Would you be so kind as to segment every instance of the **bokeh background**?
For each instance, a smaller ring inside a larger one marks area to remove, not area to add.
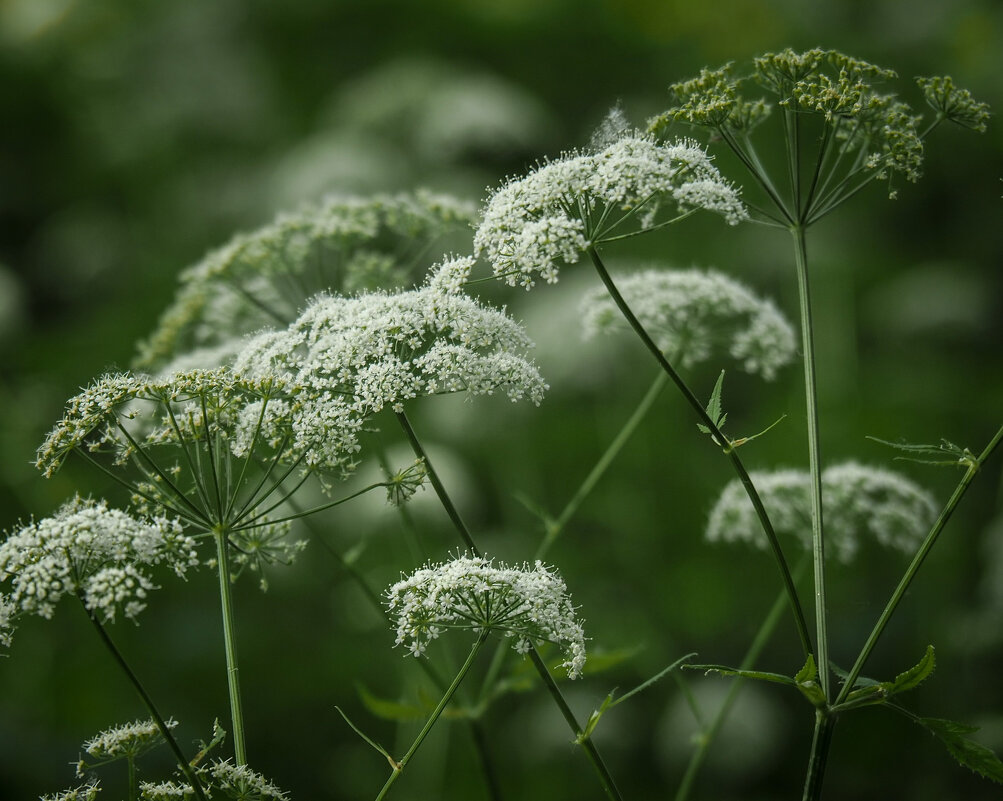
[[[880,0],[807,4],[784,0],[729,0],[702,4],[677,0],[293,0],[289,2],[0,0],[0,528],[50,513],[75,491],[117,497],[101,478],[73,464],[47,482],[31,467],[36,447],[78,388],[109,368],[125,368],[174,292],[177,273],[230,236],[329,191],[363,193],[425,186],[478,200],[504,177],[587,139],[615,102],[638,125],[666,106],[666,85],[708,67],[780,47],[834,47],[899,71],[901,94],[918,103],[910,76],[948,72],[998,111],[1003,109],[1003,6],[993,0]],[[925,442],[945,438],[978,451],[997,429],[1002,405],[1003,138],[995,121],[985,135],[942,129],[931,139],[922,183],[904,186],[893,203],[877,185],[812,233],[824,459],[886,464],[893,454],[864,436]],[[682,401],[667,391],[552,553],[583,612],[594,650],[628,657],[566,689],[583,718],[614,686],[627,690],[690,650],[710,662],[737,663],[778,590],[776,571],[766,554],[704,544],[702,523],[730,468],[702,439]],[[425,692],[420,673],[391,650],[392,637],[323,547],[314,542],[299,565],[274,573],[266,596],[249,581],[238,585],[240,640],[252,764],[299,799],[371,798],[384,780],[386,764],[344,725],[335,703],[376,738],[400,751],[415,731],[376,717],[362,693],[403,701]],[[528,558],[541,529],[517,495],[557,513],[641,397],[655,371],[631,340],[582,343],[576,320],[577,296],[595,281],[586,270],[567,269],[557,287],[485,293],[526,323],[552,390],[539,410],[490,399],[446,399],[415,406],[415,420],[486,550],[510,560]],[[980,741],[1003,752],[1003,510],[998,456],[974,485],[867,668],[885,678],[915,662],[929,642],[938,647],[938,673],[907,700],[921,714],[978,723]],[[70,786],[80,743],[100,729],[144,714],[78,610],[66,605],[52,621],[27,620],[0,666],[0,798],[29,798]],[[209,734],[214,716],[228,717],[212,575],[207,571],[161,593],[136,626],[118,623],[113,632],[187,743]],[[827,784],[829,798],[990,799],[999,791],[954,764],[936,741],[901,717],[873,709],[846,718],[837,729]],[[812,717],[800,699],[764,685],[748,687],[692,797],[781,800],[800,792]],[[490,710],[486,719],[506,798],[601,797],[598,787],[550,700],[535,686]],[[694,724],[676,684],[667,679],[605,717],[596,735],[627,798],[664,797],[675,789],[692,746]],[[706,217],[609,254],[614,270],[645,262],[717,267],[772,295],[793,318],[798,304],[787,237]],[[769,386],[736,372],[725,387],[732,431],[755,431],[786,412],[787,420],[746,452],[751,468],[805,465],[800,371],[795,366]],[[848,665],[904,566],[903,560],[866,547],[854,565],[831,569],[832,657]],[[341,550],[364,545],[359,567],[379,586],[414,565],[391,510],[364,502],[324,520],[326,542]],[[473,757],[460,732],[444,724],[394,791],[402,798],[483,798]],[[413,510],[427,550],[439,558],[456,544],[447,522],[427,496]],[[761,661],[764,668],[788,673],[799,668],[796,636],[784,620]],[[958,474],[899,462],[899,468],[946,500]],[[690,678],[709,711],[727,689],[726,679]],[[707,395],[721,365],[708,365],[690,378]],[[469,251],[469,235],[447,245]]]

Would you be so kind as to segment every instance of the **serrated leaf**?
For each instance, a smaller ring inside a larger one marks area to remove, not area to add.
[[[701,670],[707,673],[715,673],[725,676],[734,676],[749,679],[766,681],[795,687],[796,683],[791,677],[781,674],[761,671],[743,670],[720,665],[705,665],[685,664],[682,668],[694,670]]]
[[[916,687],[932,674],[935,668],[935,651],[933,645],[928,645],[923,658],[913,667],[897,675],[893,681],[886,684],[887,691],[891,695],[906,691]]]
[[[706,409],[707,414],[719,429],[723,426],[725,415],[722,418],[721,405],[721,400],[725,371],[722,370],[716,382]]]
[[[402,721],[421,720],[426,716],[427,710],[417,704],[401,702],[380,698],[373,694],[360,682],[356,682],[356,689],[361,701],[370,712],[380,718],[395,721]]]
[[[614,690],[609,693],[601,704],[599,709],[592,712],[582,732],[576,739],[580,744],[590,737],[599,721],[605,713],[613,704]]]
[[[854,684],[855,688],[875,686],[882,684],[877,680],[862,676],[858,676]],[[849,677],[849,673],[836,665],[830,661],[830,669],[844,684]]]
[[[946,440],[942,440],[940,445],[930,444],[914,444],[902,442],[897,443],[884,440],[869,435],[868,439],[913,455],[905,457],[895,457],[895,459],[939,466],[955,466],[968,467],[977,462],[976,458],[968,449],[962,448]],[[928,458],[918,458],[919,456],[942,457],[938,459]]]
[[[959,764],[990,780],[1003,784],[1003,763],[991,749],[965,736],[978,730],[978,727],[943,719],[931,718],[917,718],[915,720],[940,739]]]
[[[794,681],[799,684],[814,681],[817,677],[818,673],[815,661],[813,655],[809,653],[805,663],[799,672],[794,676]]]

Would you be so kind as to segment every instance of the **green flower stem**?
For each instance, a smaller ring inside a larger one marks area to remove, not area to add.
[[[842,703],[854,688],[855,683],[872,651],[917,573],[978,471],[1003,439],[1003,425],[980,455],[968,468],[908,567],[878,620],[870,633],[845,682],[836,700],[836,704]]]
[[[346,573],[354,580],[373,609],[389,624],[392,620],[381,597],[371,586],[354,564],[348,561],[317,532],[310,519],[306,518],[304,522],[317,537],[326,550],[332,555]],[[468,719],[473,747],[478,758],[488,791],[489,798],[493,801],[500,801],[501,794],[496,772],[490,758],[483,727],[478,719]],[[435,687],[441,692],[445,686],[445,682],[428,660],[416,660]],[[294,501],[290,501],[290,505],[297,509]]]
[[[818,709],[816,713],[815,726],[807,773],[803,792],[802,801],[820,801],[823,778],[833,732],[837,717],[826,710]]]
[[[127,761],[129,801],[137,801],[138,797],[138,786],[137,775],[134,756],[129,755]]]
[[[720,430],[682,378],[672,366],[633,313],[613,282],[595,247],[590,247],[588,252],[599,275],[611,297],[635,332],[679,390],[718,443],[727,443],[728,439]],[[724,448],[753,505],[773,552],[793,614],[803,651],[806,656],[813,652],[805,618],[788,564],[762,501],[735,448]]]
[[[543,559],[563,531],[565,526],[594,488],[648,412],[668,381],[668,377],[664,372],[660,371],[633,413],[620,430],[556,519],[548,524],[546,534],[535,555],[534,559]]]
[[[247,761],[244,728],[236,650],[234,617],[232,599],[232,586],[229,562],[228,543],[228,533],[225,529],[217,528],[212,531],[217,550],[217,570],[219,578],[220,600],[223,624],[224,643],[227,666],[227,675],[233,733],[233,739],[236,763],[239,766],[246,765]]]
[[[817,665],[819,673],[819,685],[826,699],[830,699],[830,671],[829,666],[822,505],[821,474],[813,331],[807,263],[805,228],[798,226],[791,229],[795,242],[795,255],[799,292],[809,453],[809,464],[811,476],[811,510],[816,622]]]
[[[710,748],[737,700],[745,681],[741,678],[735,678],[723,702],[708,725],[700,732],[698,749],[692,754],[673,801],[685,801],[688,797],[694,781],[702,766]],[[755,636],[740,665],[740,670],[752,670],[769,640],[775,630],[786,605],[786,593],[781,590]],[[796,578],[800,576],[806,564],[804,559],[795,569]]]
[[[568,706],[547,667],[539,657],[534,646],[529,653],[536,668],[552,696],[596,771],[600,782],[611,801],[623,801],[600,754],[592,742],[582,737],[583,730]],[[401,411],[396,413],[399,421],[417,458],[423,459],[431,482],[439,499],[460,535],[474,556],[482,556],[448,494],[419,440],[405,413]]]
[[[416,456],[424,460],[425,466],[429,479],[447,514],[459,533],[465,545],[474,556],[481,556],[480,551],[474,543],[469,530],[452,502],[431,462],[420,443],[415,432],[406,415],[403,411],[398,411],[396,416]]]
[[[392,772],[375,800],[381,801],[387,794],[429,733],[449,702],[472,665],[477,653],[489,634],[489,629],[483,629],[471,649],[470,653],[451,684],[446,690],[441,700],[426,722],[424,726],[402,759],[394,764]]]
[[[207,801],[202,787],[173,734],[148,693],[117,647],[104,627],[91,610],[88,610],[82,596],[77,594],[86,615],[93,625],[103,643],[135,689],[175,757],[180,769],[192,787],[199,801]]]
[[[543,679],[569,726],[575,734],[575,740],[584,750],[587,757],[598,775],[602,786],[608,798],[612,801],[622,801],[622,797],[613,779],[595,745],[589,736],[585,736],[581,727],[534,645],[529,651],[529,655],[539,673]]]

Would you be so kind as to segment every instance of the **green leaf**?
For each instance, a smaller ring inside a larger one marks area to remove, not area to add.
[[[357,681],[356,686],[357,692],[364,705],[371,713],[380,718],[395,721],[402,721],[421,720],[426,716],[427,710],[418,704],[399,702],[380,698],[371,693],[363,684]]]
[[[602,703],[599,709],[592,712],[582,732],[576,737],[576,741],[581,744],[591,736],[596,726],[603,715],[607,710],[613,706],[614,690],[608,694]]]
[[[943,719],[931,718],[914,718],[917,722],[939,738],[959,764],[992,781],[1003,784],[1003,763],[991,749],[964,736],[978,731],[978,727]]]
[[[749,679],[766,681],[795,687],[796,683],[790,676],[768,672],[737,669],[719,665],[705,665],[685,664],[682,668],[694,670],[702,670],[706,673],[715,673],[725,676],[734,676]]]
[[[794,680],[798,684],[815,681],[818,674],[816,664],[813,655],[809,653],[805,663],[799,672],[795,675]]]
[[[206,756],[215,748],[222,744],[225,739],[227,732],[220,724],[218,719],[215,719],[213,726],[213,735],[210,742],[200,741],[200,750],[188,764],[192,767],[197,767]]]
[[[722,370],[716,382],[706,409],[707,414],[719,430],[723,427],[728,414],[722,414],[721,409],[721,398],[725,371]],[[710,434],[711,430],[708,426],[701,424],[696,424],[703,433]]]
[[[928,645],[923,658],[913,667],[901,673],[891,682],[885,683],[889,696],[912,689],[916,687],[932,674],[935,668],[935,653],[933,645]]]
[[[862,676],[858,676],[854,684],[854,688],[876,686],[882,683],[877,680]],[[844,684],[849,677],[849,673],[836,665],[830,660],[830,669]]]
[[[977,457],[966,448],[962,448],[946,440],[942,440],[940,445],[928,444],[914,444],[902,442],[896,443],[869,436],[868,439],[910,454],[906,456],[895,457],[896,460],[902,460],[938,466],[970,468],[978,464]],[[919,458],[920,456],[935,457],[940,458]]]
[[[399,763],[379,744],[369,737],[363,732],[350,720],[345,712],[339,706],[334,706],[341,715],[345,721],[362,739],[386,758],[394,770],[398,770],[400,767]]]

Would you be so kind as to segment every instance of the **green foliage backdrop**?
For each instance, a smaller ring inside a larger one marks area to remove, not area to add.
[[[429,186],[480,200],[488,186],[561,149],[579,146],[617,100],[637,124],[667,105],[667,85],[709,67],[777,48],[835,47],[911,76],[947,72],[1002,114],[1003,6],[990,0],[865,2],[578,0],[200,2],[3,0],[0,20],[0,528],[49,513],[75,491],[115,495],[97,474],[71,467],[46,482],[31,467],[35,449],[76,389],[111,366],[124,368],[172,295],[178,271],[233,234],[327,192],[367,192]],[[984,137],[948,130],[929,150],[923,179],[890,202],[880,187],[818,230],[814,242],[823,459],[885,462],[891,454],[863,436],[981,446],[995,430],[1003,403],[1003,183],[1003,138],[995,120]],[[777,590],[775,568],[763,554],[706,545],[700,536],[708,508],[729,476],[677,398],[666,393],[651,414],[659,423],[633,439],[554,552],[599,649],[634,651],[632,660],[568,693],[584,715],[615,685],[629,688],[690,650],[717,662],[738,661]],[[419,409],[418,424],[437,446],[460,503],[494,555],[520,561],[535,548],[540,530],[516,494],[557,510],[642,396],[654,373],[640,348],[577,341],[571,285],[583,290],[595,279],[567,270],[558,289],[522,296],[491,289],[526,324],[552,392],[539,410],[513,407],[503,399],[447,400]],[[239,585],[241,617],[258,624],[240,646],[255,767],[300,798],[369,798],[385,765],[343,725],[334,704],[367,717],[356,681],[375,693],[402,694],[391,636],[318,546],[307,560],[273,576],[268,596]],[[868,670],[895,675],[935,642],[941,676],[916,692],[924,712],[979,723],[981,741],[1003,752],[1003,507],[998,456],[966,500]],[[69,785],[79,743],[102,727],[143,714],[75,609],[23,626],[10,659],[0,661],[0,796],[27,797]],[[153,603],[141,626],[115,625],[123,648],[193,737],[207,734],[226,699],[208,576],[195,576],[167,603]],[[854,718],[836,734],[828,791],[833,798],[912,798],[992,798],[998,790],[957,768],[936,743],[904,722],[875,712]],[[768,688],[750,688],[712,766],[721,798],[786,799],[798,792],[807,743],[791,733],[805,711]],[[783,235],[696,218],[651,241],[634,258],[719,268],[773,295],[793,318],[798,299]],[[650,797],[654,787],[674,786],[688,754],[689,719],[674,687],[668,682],[603,722],[597,738],[620,769],[625,797]],[[554,710],[522,695],[497,722],[499,742],[516,742],[501,764],[509,797],[596,795]],[[803,401],[796,369],[769,385],[728,374],[729,420],[750,432],[788,415],[748,456],[751,467],[802,466]],[[832,650],[835,661],[851,659],[903,566],[875,549],[848,568],[833,567],[831,606],[842,610]],[[448,771],[449,799],[478,796],[467,744],[438,732],[415,767],[415,786],[431,786]],[[329,518],[336,542],[404,554],[391,515],[362,508]],[[797,640],[783,625],[764,659],[766,669],[796,670]],[[415,510],[430,548],[454,547],[432,503]],[[944,499],[955,476],[908,465],[903,470]],[[377,584],[397,578],[380,560],[364,555],[360,564]],[[693,380],[708,395],[718,372],[710,367]],[[699,692],[720,695],[726,680],[707,677]],[[381,738],[393,738],[392,724],[375,721]]]

